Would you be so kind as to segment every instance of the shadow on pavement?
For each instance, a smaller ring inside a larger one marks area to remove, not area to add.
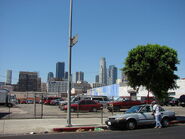
[[[185,121],[185,116],[176,116],[176,120],[181,121]]]
[[[0,119],[10,114],[11,113],[5,112],[1,113],[0,111]]]

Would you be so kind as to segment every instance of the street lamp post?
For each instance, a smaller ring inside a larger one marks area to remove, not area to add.
[[[70,8],[69,23],[69,39],[68,54],[69,52],[68,57],[69,55],[68,60],[68,99],[67,114],[67,126],[70,127],[72,126],[71,121],[71,106],[70,108],[71,104],[71,62],[72,46],[72,12],[73,0],[70,0]]]
[[[72,57],[71,59],[72,53],[72,47],[77,43],[78,39],[78,35],[77,35],[73,37],[72,34],[72,12],[73,4],[73,0],[70,0],[70,8],[69,23],[69,38],[68,53],[69,51],[68,57],[69,55],[68,60],[68,99],[67,114],[67,126],[70,127],[72,126],[71,121],[71,84],[72,80],[71,75],[71,65]]]

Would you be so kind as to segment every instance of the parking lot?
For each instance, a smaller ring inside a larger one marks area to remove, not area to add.
[[[67,113],[59,109],[58,106],[46,105],[36,104],[36,106],[33,104],[17,104],[16,106],[11,108],[5,107],[0,107],[0,118],[3,119],[32,119],[34,118],[39,119],[44,118],[42,119],[57,118],[65,118],[67,117]],[[106,118],[112,115],[117,114],[123,113],[126,109],[123,110],[119,112],[110,112],[105,108],[102,110],[100,110],[96,112],[91,112],[83,111],[71,113],[71,117],[74,118],[103,118],[101,117]],[[177,116],[185,116],[185,108],[180,106],[166,106],[162,108],[164,108],[170,110],[175,111]],[[43,105],[43,109],[42,107]]]

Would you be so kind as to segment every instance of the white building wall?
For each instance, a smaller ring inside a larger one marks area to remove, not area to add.
[[[174,90],[169,90],[168,92],[172,95],[169,95],[177,98],[178,98],[182,95],[184,94],[185,96],[185,79],[179,79],[181,80],[177,80],[177,85],[180,87]],[[174,93],[173,94],[173,92],[174,92]]]
[[[118,92],[116,93],[112,92],[113,90],[108,89],[113,86],[114,86],[114,85],[110,86],[106,86],[97,88],[95,88],[88,90],[88,94],[91,95],[100,95],[115,96],[115,97],[122,96],[129,96],[131,95],[130,92],[134,92],[136,90],[134,90],[130,87],[126,85],[119,86],[117,83],[118,87]],[[169,90],[168,93],[169,91],[169,96],[172,96],[178,98],[182,95],[185,94],[185,79],[179,79],[181,80],[177,80],[177,85],[180,87],[174,90]],[[138,91],[137,95],[136,95],[139,99],[142,96],[147,96],[148,94],[148,92],[145,87],[141,86]],[[151,97],[154,95],[150,92],[149,95]],[[117,91],[116,89],[115,91]],[[116,83],[115,85],[116,86]]]

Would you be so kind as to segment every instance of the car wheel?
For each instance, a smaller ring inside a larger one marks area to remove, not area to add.
[[[114,108],[113,106],[114,111],[116,112],[120,112],[120,107],[119,106],[115,106]]]
[[[169,125],[169,119],[168,118],[164,118],[164,120],[163,118],[161,123],[163,127],[168,127]]]
[[[7,107],[13,107],[13,104],[9,103],[8,102]]]
[[[71,112],[75,112],[75,109],[73,108],[71,108]]]
[[[126,128],[130,130],[134,130],[135,129],[137,125],[136,126],[136,121],[132,120],[128,120],[130,121],[127,121]]]
[[[92,108],[92,112],[97,112],[97,108]]]

